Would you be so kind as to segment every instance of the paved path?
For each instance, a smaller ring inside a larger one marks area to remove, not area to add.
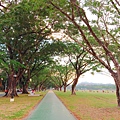
[[[70,113],[62,103],[56,96],[53,91],[49,91],[47,94],[40,103],[37,107],[28,118],[24,119],[25,120],[76,120],[74,116]]]

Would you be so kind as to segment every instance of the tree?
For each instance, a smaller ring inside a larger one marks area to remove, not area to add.
[[[50,40],[46,41],[45,40],[41,42],[41,44],[37,49],[39,50],[35,52],[37,53],[34,53],[33,57],[32,58],[27,65],[26,71],[24,72],[27,72],[23,74],[23,78],[25,79],[22,79],[23,87],[23,93],[29,93],[27,92],[29,81],[30,83],[30,77],[32,80],[35,76],[39,76],[39,73],[40,75],[42,70],[43,72],[45,68],[49,68],[49,67],[53,62],[52,58],[51,57],[55,51],[52,50],[52,44],[56,45],[54,43],[54,42],[52,43],[48,41]],[[50,48],[51,45],[51,50]]]
[[[119,42],[120,18],[120,13],[119,9],[120,5],[117,0],[99,0],[101,1],[94,0],[91,0],[87,1],[78,1],[75,3],[67,1],[57,2],[59,1],[55,2],[50,1],[50,4],[60,12],[58,14],[64,18],[62,22],[62,25],[64,22],[64,30],[68,36],[81,46],[88,52],[92,55],[93,55],[95,59],[99,61],[110,73],[114,80],[116,85],[116,91],[118,106],[120,106],[120,70],[119,59],[120,61],[119,54]],[[80,41],[79,38],[81,39],[81,37],[83,41]],[[84,40],[84,45],[80,42],[83,42]],[[91,16],[93,16],[93,19],[91,19]]]
[[[73,69],[72,66],[71,66],[69,61],[65,60],[64,62],[64,66],[62,63],[60,64],[57,63],[57,65],[54,65],[52,69],[52,79],[55,84],[56,82],[57,81],[58,81],[58,86],[61,87],[63,86],[64,90],[65,93],[66,91],[67,86],[68,86],[74,81],[70,81],[74,75]],[[57,77],[57,79],[58,80],[53,79],[53,78],[54,75],[56,79]],[[59,63],[61,60],[60,59],[62,58],[59,58]],[[62,61],[63,63],[63,60]]]
[[[7,64],[8,82],[8,92],[5,96],[11,96],[13,93],[16,97],[17,95],[16,90],[16,86],[19,81],[22,77],[34,57],[35,53],[37,52],[40,45],[42,46],[44,42],[43,41],[48,39],[48,36],[52,33],[51,28],[53,23],[55,22],[50,20],[52,19],[48,19],[48,17],[50,13],[46,3],[43,1],[35,0],[27,1],[24,0],[20,1],[9,1],[0,2],[0,11],[1,9],[0,18],[0,34],[1,38],[0,39],[1,47],[5,49],[0,49],[5,52],[6,56],[4,59],[2,56],[2,62],[3,60],[6,66]]]
[[[52,83],[54,84],[55,88],[56,89],[62,91],[63,83],[60,76],[58,75],[54,75],[54,71],[53,74],[51,69],[51,73],[50,78]]]
[[[49,68],[45,67],[44,68],[37,72],[38,73],[34,75],[36,76],[31,77],[30,86],[32,88],[35,90],[37,90],[37,88],[41,90],[44,84],[48,82],[49,80],[50,82],[48,75],[49,77],[50,72]],[[45,90],[47,87],[48,86],[45,86]]]
[[[68,54],[69,60],[75,70],[75,77],[73,81],[72,88],[72,93],[70,94],[74,95],[76,94],[75,92],[75,88],[81,75],[87,72],[88,71],[92,70],[95,71],[99,71],[99,68],[100,66],[96,60],[95,62],[95,59],[86,51],[76,43],[69,43],[68,41],[67,45],[66,54],[67,56]]]

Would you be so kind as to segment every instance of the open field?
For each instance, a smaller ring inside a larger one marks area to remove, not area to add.
[[[116,97],[115,95],[115,91],[114,93],[110,92],[109,93],[95,92],[90,92],[86,91],[82,92],[83,91],[78,91],[76,97],[75,95],[71,95],[71,93],[70,91],[65,93],[63,92],[55,91],[56,94],[62,101],[66,106],[78,119],[79,120],[120,120],[120,108],[117,107]]]
[[[46,93],[47,92],[40,92],[41,96],[28,96],[27,94],[25,95],[19,95],[19,97],[15,97],[14,100],[15,100],[14,102],[10,102],[10,98],[2,97],[0,97],[0,120],[22,120],[22,118],[29,114],[29,110],[30,112],[35,106],[36,105],[37,105]]]

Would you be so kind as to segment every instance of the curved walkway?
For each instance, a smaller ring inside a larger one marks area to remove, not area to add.
[[[56,96],[53,91],[49,91],[37,107],[28,118],[24,119],[25,120],[76,120],[76,119],[68,110]]]

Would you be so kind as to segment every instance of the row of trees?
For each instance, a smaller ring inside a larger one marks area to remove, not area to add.
[[[1,68],[5,73],[6,71],[7,81],[7,86],[8,92],[5,96],[11,96],[13,93],[16,97],[17,95],[16,90],[16,86],[19,82],[22,83],[23,87],[23,93],[27,93],[26,89],[28,86],[30,79],[39,74],[41,74],[39,72],[49,65],[52,61],[50,58],[52,49],[50,52],[49,49],[51,43],[49,42],[50,38],[48,38],[52,33],[50,26],[55,23],[51,19],[47,19],[47,16],[49,16],[50,12],[48,12],[47,6],[45,6],[44,2],[38,0],[38,1],[34,0],[29,2],[30,1],[9,1],[5,0],[0,2],[0,6],[1,10],[0,15],[0,37],[1,35],[0,42],[1,51],[0,56],[1,64]],[[42,8],[39,6],[43,6]]]
[[[81,46],[90,54],[102,65],[109,71],[115,82],[116,86],[116,92],[118,104],[119,107],[120,105],[120,69],[119,60],[120,62],[119,53],[119,48],[120,42],[119,44],[120,35],[119,37],[120,25],[120,4],[118,0],[102,0],[96,1],[98,0],[93,0],[85,1],[87,0],[81,1],[77,0],[73,0],[67,1],[64,0],[60,1],[50,1],[50,2],[54,9],[58,11],[57,15],[61,16],[58,18],[63,18],[63,20],[59,19],[58,20],[60,24],[61,22],[61,27],[66,34],[73,40],[78,44]]]
[[[88,67],[85,71],[86,66],[90,63],[90,56],[81,48],[75,43],[54,41],[52,33],[57,32],[58,26],[57,20],[52,18],[51,11],[53,14],[52,8],[48,7],[48,3],[32,0],[34,1],[9,1],[9,2],[5,0],[0,3],[0,32],[1,39],[0,37],[0,49],[1,47],[0,56],[0,66],[3,71],[1,78],[5,78],[3,79],[7,81],[3,83],[7,83],[7,89],[8,91],[5,96],[11,96],[11,94],[17,96],[16,88],[18,84],[22,87],[24,93],[28,93],[27,88],[28,90],[29,83],[33,84],[35,90],[38,86],[45,86],[44,87],[50,86],[51,83],[50,78],[52,81],[52,85],[61,88],[64,86],[64,91],[66,91],[66,87],[74,81],[72,89],[72,94],[75,94],[75,87],[77,83],[79,76],[85,72],[91,69],[93,67]],[[55,56],[60,56],[70,58],[68,63],[65,59],[66,65],[58,65],[62,62],[57,63],[54,59]],[[75,79],[68,83],[69,78]],[[76,77],[73,76],[74,72]],[[30,83],[30,78],[32,80]]]
[[[119,9],[120,5],[117,0],[99,0],[101,1],[94,0],[84,1],[74,0],[67,1],[65,0],[58,1],[50,0],[46,0],[46,2],[37,0],[16,0],[10,1],[4,0],[0,2],[0,42],[0,46],[1,50],[0,55],[0,62],[1,69],[5,71],[8,77],[8,96],[12,93],[16,94],[15,89],[18,82],[21,81],[24,87],[22,88],[27,88],[31,77],[35,76],[38,78],[44,69],[48,73],[43,81],[42,74],[41,76],[42,82],[46,81],[46,78],[50,78],[55,86],[62,86],[67,87],[68,79],[73,78],[72,94],[76,94],[74,90],[80,76],[84,73],[90,70],[95,70],[100,71],[96,68],[101,67],[105,67],[109,71],[115,82],[116,86],[116,93],[118,102],[118,106],[120,106],[120,82],[119,49],[119,32],[120,28],[119,24],[120,20],[120,13]],[[52,35],[56,32],[63,33],[65,38],[60,38],[64,41],[55,44],[52,40],[57,38]],[[66,64],[59,65],[55,66],[55,56],[58,56],[69,59],[68,61],[65,60]],[[72,77],[69,75],[74,74]],[[41,83],[38,82],[37,85]]]

